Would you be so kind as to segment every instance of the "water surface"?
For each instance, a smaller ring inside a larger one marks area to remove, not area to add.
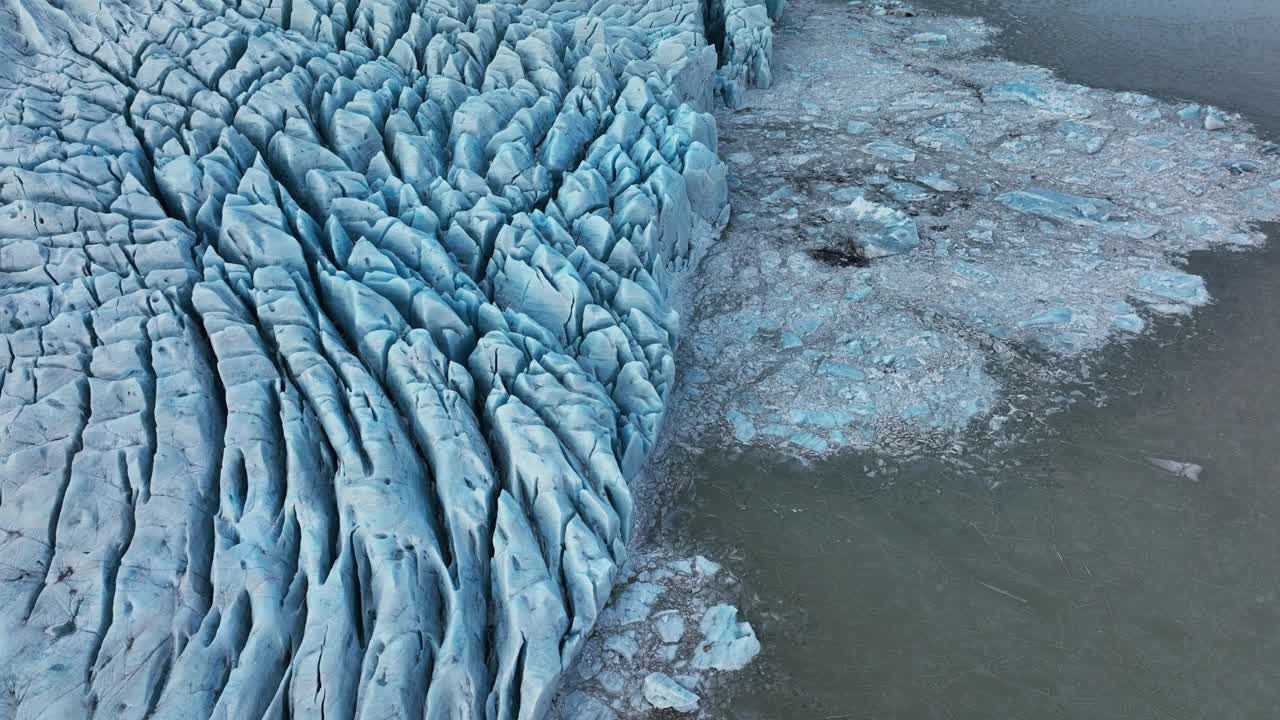
[[[1012,59],[1055,68],[1070,81],[1101,88],[1145,91],[1157,95],[1220,105],[1248,115],[1270,138],[1280,136],[1280,4],[1276,0],[919,0],[917,6],[952,14],[981,16],[1005,30],[999,40],[1001,54]]]

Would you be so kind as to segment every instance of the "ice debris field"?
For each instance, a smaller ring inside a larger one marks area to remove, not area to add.
[[[714,98],[732,102],[747,84],[767,81],[771,22],[765,6],[739,0],[559,1],[248,0],[13,0],[0,9],[0,652],[0,718],[541,718],[604,608],[627,551],[633,506],[628,485],[654,447],[674,380],[677,280],[728,217],[725,164],[718,158]],[[686,703],[669,682],[648,695]]]
[[[1258,222],[1280,220],[1280,148],[1255,136],[1245,119],[1215,108],[1069,84],[1046,70],[992,58],[985,52],[993,30],[978,20],[926,15],[898,3],[793,1],[774,35],[773,86],[750,92],[743,106],[718,113],[722,155],[729,161],[733,219],[691,280],[695,306],[678,356],[681,378],[669,425],[678,447],[756,447],[806,459],[859,449],[908,456],[924,452],[963,455],[978,442],[990,441],[1061,383],[1077,380],[1089,352],[1144,332],[1153,320],[1186,314],[1212,300],[1203,280],[1183,269],[1187,252],[1217,247],[1248,248],[1264,241]],[[684,451],[662,462],[665,473],[679,473],[696,462]]]

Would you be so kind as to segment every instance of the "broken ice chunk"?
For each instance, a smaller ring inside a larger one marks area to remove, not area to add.
[[[721,565],[701,555],[697,555],[694,559],[694,567],[699,574],[706,576],[715,576],[721,569]]]
[[[1000,202],[1013,210],[1069,224],[1090,225],[1108,221],[1115,206],[1105,200],[1074,195],[1046,189],[1033,188],[1026,190],[1006,193],[998,197]]]
[[[1141,124],[1149,124],[1161,118],[1163,113],[1156,109],[1133,112],[1131,115],[1135,120]]]
[[[914,162],[917,156],[915,152],[911,149],[890,141],[881,140],[868,143],[861,148],[864,152],[877,158],[892,162]]]
[[[612,695],[620,695],[625,688],[626,679],[620,672],[613,670],[605,670],[597,675],[596,680],[606,692]]]
[[[1120,92],[1115,97],[1116,101],[1128,105],[1140,107],[1148,107],[1155,104],[1157,100],[1147,95],[1134,92]]]
[[[1178,122],[1189,128],[1202,127],[1212,132],[1226,127],[1226,119],[1220,110],[1211,106],[1189,105],[1178,111]]]
[[[800,448],[817,453],[825,453],[829,448],[829,444],[821,437],[811,432],[805,431],[797,431],[789,437],[789,441]]]
[[[845,294],[845,299],[851,302],[859,302],[865,299],[871,295],[874,290],[869,286],[863,286],[847,290]]]
[[[1141,274],[1137,284],[1140,291],[1150,296],[1154,296],[1158,300],[1168,300],[1189,305],[1201,305],[1209,301],[1209,295],[1202,278],[1198,276],[1176,271],[1152,271]]]
[[[944,34],[929,32],[923,32],[912,35],[907,39],[907,43],[913,45],[929,47],[936,47],[948,44],[948,36]]]
[[[1145,326],[1145,322],[1138,315],[1131,313],[1124,314],[1113,316],[1111,320],[1113,326],[1121,331],[1136,334],[1141,333]]]
[[[830,315],[829,308],[827,311],[810,314],[801,315],[792,319],[791,324],[792,329],[799,335],[803,337],[807,336],[815,332],[822,326],[825,317]]]
[[[737,609],[729,605],[716,605],[707,610],[700,625],[703,637],[696,650],[691,664],[695,669],[704,670],[713,668],[726,671],[743,669],[759,652],[761,647],[749,623],[737,621]]]
[[[830,193],[832,198],[838,202],[851,202],[855,199],[862,196],[863,192],[860,188],[854,187],[845,187],[834,190]]]
[[[907,252],[920,246],[920,238],[914,221],[903,212],[859,197],[848,206],[836,210],[836,219],[850,223],[855,236],[854,240],[867,258],[875,259]]]
[[[1134,141],[1152,147],[1160,149],[1168,149],[1174,146],[1177,141],[1171,137],[1158,135],[1138,135],[1133,138]]]
[[[1026,328],[1069,325],[1072,321],[1073,317],[1073,311],[1068,307],[1058,307],[1040,313],[1028,319],[1018,322],[1019,328]]]
[[[753,439],[756,435],[756,429],[753,421],[747,416],[739,411],[730,409],[725,415],[733,427],[734,436],[739,442],[746,443]]]
[[[1032,106],[1041,107],[1047,104],[1044,98],[1044,91],[1038,86],[1028,83],[1016,82],[993,85],[984,92],[984,96],[989,100],[1012,102],[1022,102]]]
[[[1199,482],[1201,473],[1203,469],[1200,465],[1196,464],[1152,457],[1147,458],[1149,463],[1176,476],[1188,479],[1194,482]]]
[[[853,419],[849,414],[838,411],[792,409],[789,413],[789,418],[795,425],[811,425],[826,428],[834,428],[851,423]]]
[[[645,582],[637,582],[632,584],[619,594],[605,613],[609,619],[618,624],[625,625],[643,621],[649,617],[658,598],[665,589],[662,585]]]
[[[1144,240],[1156,236],[1161,230],[1160,226],[1139,221],[1127,220],[1107,222],[1102,225],[1101,229],[1108,234],[1121,235],[1137,240]]]
[[[987,102],[1003,102],[1022,103],[1034,108],[1049,112],[1067,114],[1079,117],[1086,117],[1091,113],[1088,109],[1067,99],[1055,97],[1036,85],[1024,82],[998,84],[985,89],[981,94]]]
[[[897,201],[906,203],[923,201],[931,197],[930,193],[923,187],[907,182],[894,182],[886,187],[885,191]]]
[[[846,127],[846,131],[850,134],[856,135],[865,133],[872,128],[871,124],[867,122],[858,120],[852,120],[847,122]]]
[[[563,708],[563,716],[574,718],[578,720],[616,720],[617,716],[611,708],[600,700],[582,691],[575,691],[566,698]]]
[[[779,203],[793,196],[790,188],[784,185],[762,198],[762,202],[766,204]]]
[[[628,632],[623,634],[613,635],[606,639],[605,644],[605,648],[615,653],[622,658],[629,660],[639,651],[639,645],[632,632]]]
[[[664,643],[676,643],[682,638],[685,630],[684,620],[677,610],[668,610],[655,616],[654,622],[657,633]]]
[[[945,128],[927,128],[916,133],[912,139],[914,143],[931,149],[938,150],[945,148],[960,149],[969,145],[967,138],[956,130]]]
[[[952,181],[935,175],[928,175],[924,176],[917,176],[915,179],[924,185],[938,192],[954,192],[959,190],[959,185]]]
[[[927,402],[913,402],[907,406],[902,413],[903,417],[913,419],[926,417],[930,414],[931,409]]]
[[[1185,126],[1190,127],[1199,127],[1204,121],[1205,113],[1203,107],[1197,104],[1193,104],[1185,107],[1178,111],[1177,115],[1180,123]]]
[[[840,378],[860,381],[865,379],[866,375],[861,369],[839,363],[825,362],[819,367],[818,372],[823,375]]]
[[[1067,144],[1074,149],[1087,154],[1097,154],[1105,145],[1111,133],[1110,129],[1073,121],[1061,121],[1057,127],[1057,132],[1064,137]]]
[[[1221,162],[1221,166],[1227,169],[1233,174],[1237,175],[1247,173],[1259,173],[1265,171],[1265,166],[1259,162],[1249,159],[1228,159]]]
[[[661,709],[669,709],[683,713],[692,712],[697,709],[700,697],[686,689],[664,673],[654,672],[646,677],[643,684],[643,691],[644,697],[653,707]]]

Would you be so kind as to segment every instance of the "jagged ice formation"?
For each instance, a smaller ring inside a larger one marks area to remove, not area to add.
[[[654,445],[674,377],[676,279],[727,216],[726,184],[710,108],[716,88],[727,98],[744,82],[767,83],[768,13],[735,0],[462,2],[142,0],[8,0],[0,14],[0,650],[0,716],[13,718],[324,717],[539,718],[603,608],[626,550],[631,512],[628,485]]]

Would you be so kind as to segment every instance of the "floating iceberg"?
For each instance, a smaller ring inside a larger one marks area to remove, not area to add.
[[[858,197],[849,206],[836,209],[834,214],[837,221],[847,224],[856,244],[868,258],[879,258],[909,252],[920,245],[920,239],[914,221],[902,211]]]

